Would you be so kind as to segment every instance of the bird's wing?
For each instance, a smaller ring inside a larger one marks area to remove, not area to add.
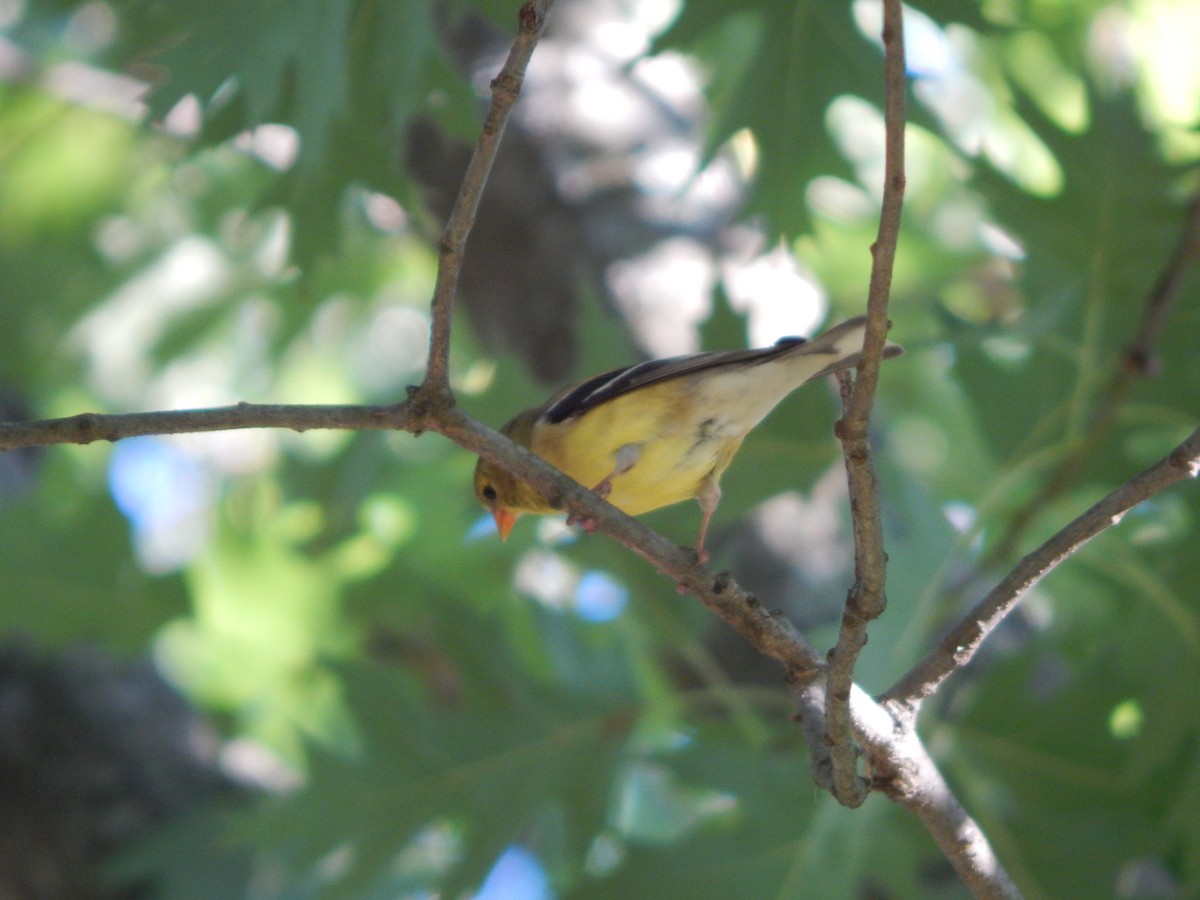
[[[771,347],[731,351],[716,351],[648,361],[602,373],[566,389],[551,400],[540,418],[552,425],[585,413],[601,404],[633,391],[676,378],[719,367],[736,365],[755,366],[792,352],[807,354],[827,354],[831,356],[831,366],[811,377],[817,377],[852,364],[838,347],[838,342],[847,332],[862,328],[866,317],[856,317],[838,325],[811,341],[796,337],[783,337]],[[898,347],[887,356],[900,351]]]

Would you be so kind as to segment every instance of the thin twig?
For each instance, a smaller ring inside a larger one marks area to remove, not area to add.
[[[1197,192],[1189,205],[1186,223],[1176,248],[1147,299],[1139,331],[1125,352],[1122,369],[1128,376],[1152,376],[1158,374],[1160,367],[1156,357],[1155,346],[1183,284],[1183,277],[1189,267],[1200,260],[1200,192]]]
[[[115,441],[139,436],[178,434],[259,428],[283,428],[301,432],[314,429],[391,430],[399,429],[417,431],[424,428],[415,411],[406,404],[382,406],[326,405],[289,405],[241,403],[227,407],[117,414],[86,413],[64,418],[27,422],[0,422],[0,451],[57,444],[87,444],[97,441]]]
[[[1171,485],[1200,473],[1200,429],[1197,429],[1171,453],[1106,496],[1028,555],[976,605],[969,615],[944,637],[935,648],[882,696],[885,702],[912,709],[934,692],[948,676],[968,663],[986,637],[1029,591],[1059,564],[1076,552],[1089,540],[1120,521],[1128,510]]]
[[[857,775],[857,752],[854,746],[849,701],[856,661],[867,640],[866,625],[882,614],[886,605],[885,578],[886,566],[877,480],[869,443],[869,422],[888,325],[887,310],[906,182],[904,158],[906,75],[901,0],[885,0],[883,26],[886,137],[884,182],[878,233],[872,248],[872,266],[868,300],[868,321],[861,361],[852,385],[848,374],[840,374],[844,412],[838,427],[847,472],[855,549],[855,581],[848,595],[836,645],[830,652],[825,711],[834,796],[845,806],[860,806],[869,792],[869,782]]]
[[[491,83],[492,98],[476,146],[463,178],[459,192],[438,244],[438,271],[431,311],[431,328],[430,349],[423,390],[436,395],[449,395],[449,354],[453,309],[465,246],[510,113],[518,98],[528,63],[545,26],[546,18],[555,0],[527,0],[520,9],[518,33],[503,67]]]

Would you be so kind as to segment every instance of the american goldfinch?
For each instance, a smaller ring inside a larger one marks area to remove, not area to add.
[[[857,364],[864,340],[866,318],[857,316],[808,341],[790,336],[767,348],[697,354],[650,361],[600,374],[559,391],[543,405],[523,411],[501,428],[505,434],[626,513],[634,516],[695,497],[703,513],[696,551],[705,561],[704,539],[721,494],[719,481],[747,434],[787,395],[808,381]],[[475,469],[474,488],[480,503],[492,512],[501,537],[506,539],[519,515],[553,513],[554,509],[532,486],[482,458]],[[884,356],[899,355],[901,347],[888,343]]]

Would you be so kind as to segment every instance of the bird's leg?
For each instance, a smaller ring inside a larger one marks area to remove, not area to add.
[[[696,495],[697,500],[702,510],[702,520],[698,537],[695,544],[698,565],[705,565],[709,560],[709,554],[704,548],[704,543],[709,523],[721,497],[721,491],[719,485],[715,480],[707,479],[701,485]],[[689,593],[690,589],[687,585],[681,582],[677,582],[676,587],[677,592],[682,595]]]
[[[704,543],[708,527],[713,514],[721,498],[721,490],[718,483],[714,480],[709,479],[702,483],[698,492],[696,498],[702,510],[702,520],[698,537],[695,546],[699,563],[703,565],[708,562],[709,554],[704,548]]]
[[[631,443],[620,446],[615,454],[615,461],[613,470],[599,483],[593,488],[593,492],[603,499],[607,498],[612,489],[612,479],[617,476],[629,472],[640,459],[642,445]]]
[[[615,454],[613,470],[592,489],[595,494],[602,499],[606,499],[612,490],[612,479],[619,475],[629,472],[640,459],[641,451],[641,444],[630,443],[620,446]],[[595,527],[594,521],[588,517],[576,519],[572,516],[567,519],[567,525],[578,524],[587,532],[591,533]]]

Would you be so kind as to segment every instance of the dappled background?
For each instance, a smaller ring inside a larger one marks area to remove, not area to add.
[[[436,435],[244,431],[4,453],[0,458],[0,888],[4,896],[496,897],[957,897],[964,891],[917,823],[878,796],[852,813],[815,790],[781,676],[639,559],[553,520],[523,521],[504,545],[470,495],[471,456]],[[0,0],[0,406],[6,419],[262,402],[394,403],[424,366],[436,236],[466,162],[488,85],[515,27],[516,3],[328,0],[275,3]],[[1191,220],[1196,258],[1200,10],[1185,2],[948,4],[909,7],[908,193],[893,290],[892,335],[909,352],[885,366],[875,425],[887,534],[890,609],[872,628],[858,677],[868,691],[882,691],[1025,551],[1178,443],[1200,414],[1200,279],[1184,265],[1147,367],[1123,359]],[[645,356],[766,344],[863,311],[882,170],[880,14],[876,3],[560,0],[535,58],[468,250],[451,367],[461,405],[494,426],[564,382]],[[922,723],[932,751],[1028,896],[1184,897],[1200,891],[1200,563],[1194,550],[1200,501],[1191,483],[1140,506],[1039,587],[969,669],[947,684]],[[726,477],[712,545],[715,561],[820,644],[829,645],[852,570],[832,385],[814,385],[785,402],[750,439]],[[690,503],[646,517],[678,543],[691,543],[700,511]]]

